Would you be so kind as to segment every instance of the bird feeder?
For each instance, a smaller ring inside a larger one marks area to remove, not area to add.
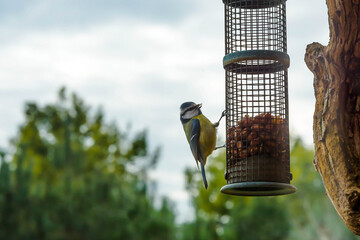
[[[290,60],[287,51],[286,26],[286,0],[223,0],[225,7],[225,40],[226,50],[223,65],[226,71],[226,169],[225,178],[228,184],[221,188],[221,192],[232,195],[255,196],[281,195],[295,192],[296,188],[289,183],[292,178],[290,171],[289,138],[288,98],[288,69]]]

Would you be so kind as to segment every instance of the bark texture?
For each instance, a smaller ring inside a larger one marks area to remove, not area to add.
[[[330,41],[327,47],[317,43],[313,43],[307,46],[305,58],[305,62],[314,75],[314,86],[316,101],[313,128],[314,133],[315,153],[314,165],[321,175],[328,195],[337,211],[345,223],[355,234],[360,235],[360,4],[360,0],[327,0],[330,31]]]

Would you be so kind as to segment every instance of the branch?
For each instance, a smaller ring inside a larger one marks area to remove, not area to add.
[[[327,192],[335,208],[345,223],[355,234],[360,235],[360,124],[360,9],[358,0],[327,0],[329,13],[330,39],[329,45],[325,47],[318,43],[314,43],[307,46],[305,58],[305,62],[314,75],[314,86],[316,101],[313,128],[314,132],[315,154],[314,165],[321,175]]]

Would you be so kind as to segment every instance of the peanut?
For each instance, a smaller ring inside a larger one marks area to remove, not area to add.
[[[228,145],[230,150],[226,153],[229,155],[231,160],[240,159],[259,154],[268,154],[273,157],[278,158],[282,161],[288,157],[288,136],[286,120],[281,118],[281,116],[274,116],[269,113],[264,113],[253,117],[246,115],[239,121],[238,121],[236,126],[230,127],[227,132]]]

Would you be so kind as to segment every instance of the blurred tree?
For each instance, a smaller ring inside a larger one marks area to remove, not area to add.
[[[264,239],[286,239],[290,228],[287,209],[280,205],[280,201],[276,198],[268,198],[237,197],[219,193],[219,189],[227,183],[224,178],[225,168],[225,156],[224,152],[220,152],[219,154],[211,158],[206,168],[208,178],[209,186],[206,191],[201,183],[201,177],[199,173],[196,169],[187,169],[185,174],[187,180],[186,184],[188,193],[190,193],[195,211],[195,219],[193,223],[186,223],[186,228],[193,229],[194,234],[198,234],[198,237],[193,239],[205,239],[209,240],[226,239],[230,240],[234,239],[247,239],[251,240]],[[182,239],[192,239],[185,234]]]
[[[243,240],[282,239],[299,239],[313,240],[317,239],[330,240],[335,240],[339,239],[346,240],[360,239],[347,229],[332,207],[326,195],[319,175],[313,168],[312,162],[315,152],[310,148],[306,147],[299,138],[292,139],[291,162],[292,171],[294,178],[293,183],[298,189],[297,193],[291,195],[272,197],[240,197],[225,195],[219,192],[220,188],[226,184],[224,177],[225,167],[225,152],[220,152],[209,159],[206,169],[209,185],[208,191],[203,188],[200,172],[196,169],[188,168],[185,173],[186,177],[186,188],[191,197],[195,217],[194,221],[183,223],[181,239],[215,240],[220,239],[228,240],[237,239]]]
[[[63,87],[56,103],[41,107],[34,103],[26,103],[25,122],[20,128],[19,135],[11,142],[17,151],[9,163],[2,159],[0,173],[0,239],[140,239],[175,239],[175,226],[172,202],[164,198],[158,209],[154,207],[155,195],[148,190],[148,170],[155,167],[159,154],[159,147],[152,152],[148,151],[146,131],[140,132],[131,138],[128,132],[122,134],[114,124],[105,124],[103,113],[99,109],[94,115],[90,114],[90,108],[74,93],[70,98]]]
[[[249,198],[249,203],[242,205],[237,204],[232,210],[230,215],[231,219],[227,225],[225,225],[225,232],[222,239],[237,240],[241,235],[240,239],[249,240],[263,240],[261,239],[274,240],[287,239],[290,231],[290,226],[288,213],[286,207],[283,206],[277,198],[271,197],[263,197],[261,198]]]
[[[312,162],[314,158],[314,150],[304,145],[300,138],[295,138],[293,141],[293,145],[291,153],[291,161],[292,171],[294,178],[293,183],[298,189],[297,193],[287,196],[280,197],[288,207],[290,216],[292,216],[291,221],[292,224],[291,239],[306,239],[313,240],[317,239],[336,240],[340,239],[345,240],[360,239],[349,230],[346,227],[332,206],[331,202],[330,202],[322,183],[320,175],[315,171]]]

